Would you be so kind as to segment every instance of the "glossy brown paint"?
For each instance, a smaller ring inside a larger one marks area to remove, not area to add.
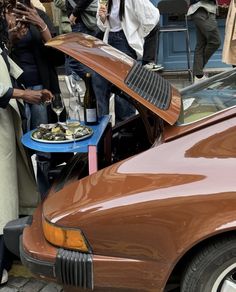
[[[95,71],[115,85],[156,114],[171,124],[175,123],[179,116],[181,105],[180,93],[172,86],[172,98],[171,103],[167,111],[160,110],[130,89],[124,82],[125,78],[136,61],[125,54],[117,50],[98,39],[92,36],[80,33],[70,33],[65,35],[61,35],[49,41],[46,45],[59,50],[69,55]]]
[[[75,227],[75,221],[83,231],[91,246],[96,259],[96,255],[103,256],[106,261],[95,263],[98,268],[95,281],[95,286],[101,284],[99,279],[106,278],[109,283],[118,281],[115,285],[124,285],[123,287],[135,288],[146,287],[143,291],[151,291],[153,286],[162,291],[170,273],[180,258],[193,246],[206,238],[235,228],[235,208],[236,200],[235,187],[234,160],[236,151],[236,117],[208,127],[168,143],[166,143],[100,171],[86,178],[68,185],[59,193],[50,195],[43,207],[44,216],[53,223],[68,227]],[[119,271],[122,266],[121,262],[116,260],[122,258],[133,265],[130,273],[137,271],[134,282],[130,282],[130,277],[124,278]],[[143,270],[148,271],[148,279],[139,278]],[[112,257],[115,261],[111,266],[107,257]],[[107,265],[113,268],[111,273],[106,270]],[[226,149],[235,149],[233,153]],[[122,280],[118,284],[119,275]],[[222,177],[222,171],[226,174]]]
[[[214,114],[201,120],[197,121],[193,123],[180,125],[170,126],[166,124],[164,133],[163,138],[166,142],[179,137],[200,129],[208,126],[217,122],[218,123],[226,119],[236,116],[236,108],[234,107],[233,107]]]
[[[26,250],[28,254],[30,254],[33,258],[51,262],[54,262],[55,260],[57,250],[45,240],[42,229],[42,206],[39,206],[34,214],[33,221],[32,225],[25,228],[24,231],[23,238],[24,236],[23,245],[24,249]]]

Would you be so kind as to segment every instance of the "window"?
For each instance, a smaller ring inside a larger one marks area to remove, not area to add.
[[[210,80],[202,85],[197,86],[193,89],[188,89],[184,90],[182,94],[183,110],[179,122],[181,124],[186,124],[191,123],[212,115],[216,113],[224,110],[228,108],[236,106],[236,86],[235,82],[236,76],[236,71],[235,69],[225,73],[221,74],[212,80]]]

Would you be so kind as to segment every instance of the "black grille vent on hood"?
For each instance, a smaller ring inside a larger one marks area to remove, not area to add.
[[[168,110],[171,100],[171,86],[169,82],[164,79],[156,73],[148,70],[138,63],[135,64],[130,71],[125,80],[125,84],[131,89],[146,100],[157,107],[162,110]]]

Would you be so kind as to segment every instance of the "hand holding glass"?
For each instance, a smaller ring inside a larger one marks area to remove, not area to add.
[[[59,121],[60,123],[60,118],[59,120],[60,115],[62,112],[64,108],[64,103],[63,99],[60,94],[55,94],[52,100],[51,105],[52,110],[57,114],[58,123]]]

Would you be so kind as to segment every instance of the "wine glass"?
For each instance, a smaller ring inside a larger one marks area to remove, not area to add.
[[[57,114],[57,121],[59,124],[60,120],[59,118],[64,108],[64,103],[63,99],[60,94],[54,94],[53,98],[51,102],[51,107],[53,111]]]
[[[72,134],[73,141],[73,145],[72,148],[75,148],[76,146],[76,132],[78,131],[80,124],[80,122],[75,120],[67,120],[67,125],[68,129]]]
[[[76,133],[80,125],[81,117],[81,109],[82,109],[79,97],[78,95],[71,95],[69,101],[68,113],[68,117],[66,122],[69,130],[72,134],[73,141],[73,145],[72,148],[75,148],[76,144]]]

